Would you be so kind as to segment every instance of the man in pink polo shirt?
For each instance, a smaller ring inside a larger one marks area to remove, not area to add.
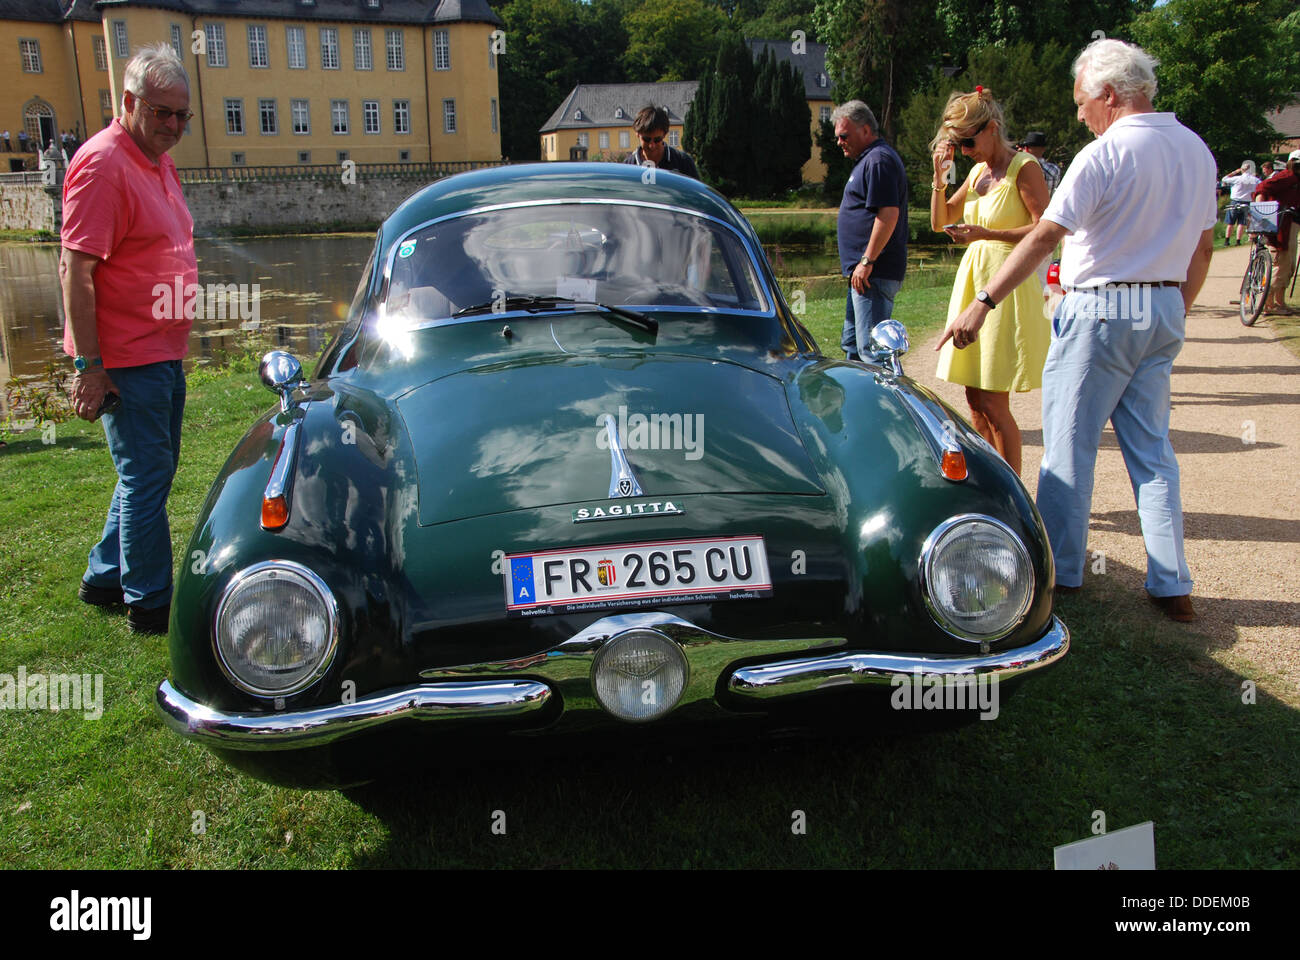
[[[198,281],[190,217],[173,161],[165,154],[179,142],[191,114],[188,79],[182,62],[167,44],[143,48],[125,67],[122,115],[81,147],[69,168],[64,185],[61,278],[66,319],[64,348],[77,369],[71,397],[78,416],[89,421],[101,417],[118,479],[100,541],[92,548],[78,594],[82,601],[102,608],[126,605],[130,630],[140,633],[166,633],[172,592],[172,551],[165,505],[178,462],[186,384],[181,361],[187,352],[193,309],[156,295],[155,285],[184,289]]]

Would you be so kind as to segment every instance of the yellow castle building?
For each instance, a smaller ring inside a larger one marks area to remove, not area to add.
[[[507,50],[502,20],[481,0],[0,0],[0,83],[9,93],[0,104],[0,171],[36,166],[35,151],[69,132],[80,142],[107,125],[121,110],[124,65],[140,47],[165,41],[182,57],[189,75],[193,119],[172,155],[178,167],[404,162],[488,161],[501,159],[497,61]]]

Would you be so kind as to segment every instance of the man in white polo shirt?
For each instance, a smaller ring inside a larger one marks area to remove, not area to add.
[[[1079,119],[1098,137],[1077,154],[1036,229],[1023,239],[988,286],[946,329],[939,345],[951,338],[959,349],[973,342],[988,312],[1026,277],[1058,241],[1064,240],[1060,280],[1068,292],[1053,318],[1053,337],[1043,375],[1044,452],[1036,500],[1056,556],[1057,592],[1072,592],[1082,586],[1096,454],[1106,421],[1112,423],[1135,493],[1148,558],[1146,588],[1151,599],[1169,618],[1182,622],[1196,619],[1190,599],[1192,582],[1184,554],[1179,472],[1169,436],[1171,368],[1184,339],[1185,317],[1209,270],[1216,216],[1214,160],[1204,142],[1169,113],[1154,112],[1156,60],[1139,47],[1108,39],[1092,43],[1076,58],[1074,95]]]

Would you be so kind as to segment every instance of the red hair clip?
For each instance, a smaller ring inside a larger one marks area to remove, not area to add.
[[[977,93],[981,93],[984,89],[981,85],[977,85],[975,89],[976,94]]]

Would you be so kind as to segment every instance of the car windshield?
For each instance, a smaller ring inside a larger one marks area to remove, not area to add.
[[[393,253],[384,308],[389,322],[401,327],[421,326],[460,315],[521,310],[524,298],[551,298],[548,304],[532,304],[532,309],[574,309],[554,298],[632,307],[766,311],[769,306],[754,263],[736,234],[718,223],[688,213],[640,205],[603,202],[535,205],[486,211],[430,224],[403,238]]]

